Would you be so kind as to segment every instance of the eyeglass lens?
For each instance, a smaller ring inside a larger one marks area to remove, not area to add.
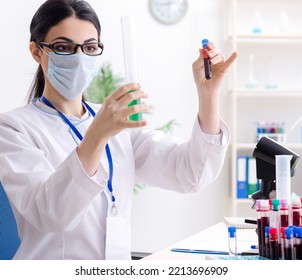
[[[101,54],[103,50],[99,44],[97,43],[86,43],[82,45],[78,45],[70,42],[58,42],[53,44],[53,51],[58,54],[72,54],[76,52],[78,47],[82,47],[81,48],[83,52],[84,53],[88,55],[97,55]]]

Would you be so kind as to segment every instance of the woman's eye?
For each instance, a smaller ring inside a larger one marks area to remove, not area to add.
[[[69,44],[61,43],[57,44],[55,44],[54,47],[54,51],[60,53],[71,53],[75,50],[74,49],[73,45]]]
[[[87,53],[93,53],[97,52],[98,48],[98,45],[96,44],[88,44],[90,45],[85,45],[84,48],[84,52]]]

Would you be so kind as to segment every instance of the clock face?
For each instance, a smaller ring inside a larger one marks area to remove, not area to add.
[[[182,19],[185,14],[187,10],[187,0],[149,0],[149,5],[150,11],[153,17],[160,22],[164,24],[172,24],[177,22]]]

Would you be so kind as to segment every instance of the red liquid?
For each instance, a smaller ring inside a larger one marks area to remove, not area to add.
[[[280,215],[280,221],[281,225],[279,226],[284,227],[288,227],[289,223],[289,220],[288,215]]]
[[[281,243],[278,243],[278,258],[281,259],[282,259],[283,255],[282,257],[282,247]]]
[[[270,243],[270,248],[269,246],[270,250],[268,251],[270,251],[270,255],[269,258],[273,260],[278,260],[279,256],[278,251],[278,241],[272,241],[268,242]]]
[[[301,244],[297,244],[296,247],[296,259],[298,260],[302,260],[302,242]]]
[[[292,255],[293,257],[293,248],[289,247],[285,247],[284,250],[284,256],[285,254],[284,259],[287,260],[291,260],[293,259]]]
[[[292,212],[293,224],[295,226],[300,226],[300,213],[296,211],[294,211]]]
[[[302,260],[302,244],[296,244],[295,246],[295,250],[294,250],[296,253],[296,260]]]
[[[270,246],[269,237],[266,237],[265,240],[265,249],[266,257],[269,258],[270,256]]]
[[[263,256],[262,242],[261,227],[261,219],[257,219],[257,228],[258,242],[259,256]]]
[[[261,218],[261,233],[260,231],[261,237],[262,254],[261,256],[266,257],[270,257],[266,254],[265,237],[265,227],[268,226],[269,226],[269,217],[264,217],[266,216],[262,217]],[[260,252],[260,248],[259,246],[259,250]]]

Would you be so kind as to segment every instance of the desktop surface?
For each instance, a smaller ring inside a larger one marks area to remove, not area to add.
[[[222,254],[215,255],[212,251],[220,251],[223,253],[228,252],[228,227],[225,222],[220,222],[210,227],[187,238],[171,245],[142,259],[145,260],[181,260],[194,259],[198,260],[210,259],[209,256],[218,256]],[[258,241],[257,235],[255,229],[245,228],[246,229],[241,229],[237,228],[237,246],[239,252],[244,252],[249,250],[251,245],[256,245]],[[210,253],[197,253],[191,250],[206,250]],[[182,249],[190,249],[185,252],[181,252]]]

